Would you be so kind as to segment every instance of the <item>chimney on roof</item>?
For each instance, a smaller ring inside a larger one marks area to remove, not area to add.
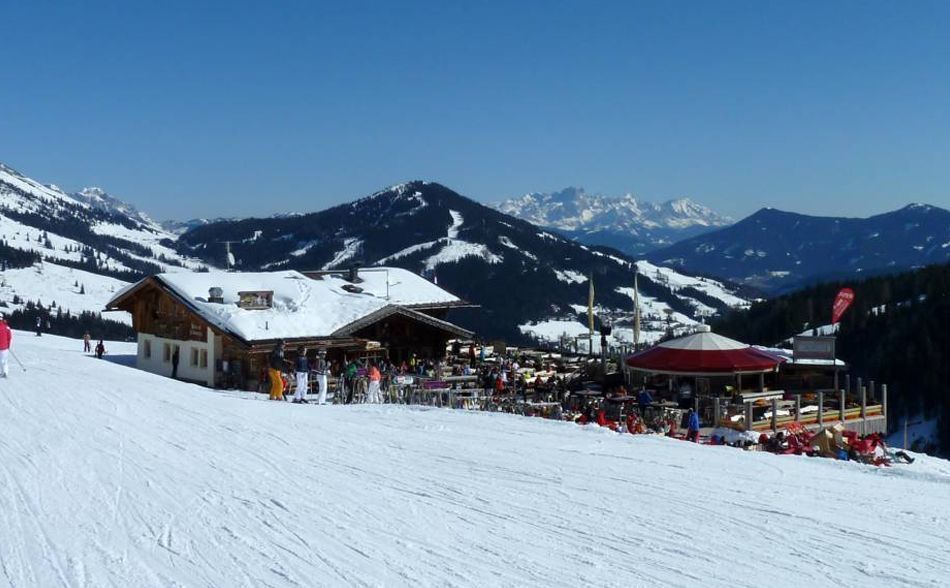
[[[360,281],[359,276],[359,269],[360,265],[357,263],[355,263],[349,267],[348,273],[347,280],[352,283],[356,283]]]
[[[218,287],[210,287],[209,292],[208,302],[222,304],[224,303],[223,292],[222,288]]]

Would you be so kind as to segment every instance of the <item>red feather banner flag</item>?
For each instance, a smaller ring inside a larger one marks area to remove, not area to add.
[[[854,299],[855,295],[851,288],[842,288],[837,294],[833,305],[832,318],[832,324],[838,323],[844,313],[849,307]]]

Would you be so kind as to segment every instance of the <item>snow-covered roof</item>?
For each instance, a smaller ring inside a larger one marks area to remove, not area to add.
[[[379,298],[388,298],[389,303],[403,306],[450,305],[462,303],[461,299],[433,283],[411,271],[396,267],[372,267],[359,270],[358,276],[361,281],[354,285]],[[334,273],[326,275],[322,278],[340,286],[350,283],[343,278],[343,274]]]
[[[247,273],[213,272],[199,273],[159,273],[152,277],[184,300],[208,322],[246,341],[324,337],[330,337],[351,323],[390,306],[450,305],[461,300],[414,273],[397,268],[383,268],[387,271],[360,271],[361,283],[352,284],[340,275],[328,275],[312,278],[294,270],[271,272]],[[238,307],[239,291],[273,291],[273,299],[271,308],[250,310]],[[221,287],[223,302],[208,302],[209,289]],[[120,292],[107,304],[107,308],[114,308],[119,299],[131,292],[134,287]],[[347,291],[343,286],[357,286],[362,292]],[[387,275],[389,283],[389,298],[386,291]]]
[[[784,348],[760,346],[753,346],[759,349],[781,357],[785,358],[787,364],[792,365],[824,366],[847,367],[847,363],[840,359],[795,358],[793,350]]]

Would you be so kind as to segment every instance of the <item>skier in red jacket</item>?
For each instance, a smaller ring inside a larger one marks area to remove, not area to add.
[[[8,356],[12,341],[12,332],[2,315],[0,315],[0,377],[4,378],[8,377]]]

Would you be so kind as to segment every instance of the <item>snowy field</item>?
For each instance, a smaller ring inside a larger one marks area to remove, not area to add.
[[[54,301],[58,307],[76,314],[86,311],[97,313],[103,310],[102,301],[109,299],[128,285],[126,282],[105,276],[48,262],[42,262],[26,268],[9,269],[0,274],[0,300],[7,303],[8,309],[23,308],[27,301],[40,302],[48,309]],[[131,325],[131,315],[124,312],[103,313],[103,318]],[[24,301],[17,305],[12,305],[13,295],[17,295]]]
[[[17,333],[14,349],[29,371],[12,364],[11,378],[0,383],[0,586],[576,586],[580,585],[761,586],[945,586],[950,575],[950,463],[921,456],[914,465],[881,469],[836,461],[753,453],[644,436],[621,436],[602,429],[514,416],[386,406],[318,407],[265,402],[250,394],[214,392],[81,355],[77,341]],[[112,343],[110,354],[134,348]]]

